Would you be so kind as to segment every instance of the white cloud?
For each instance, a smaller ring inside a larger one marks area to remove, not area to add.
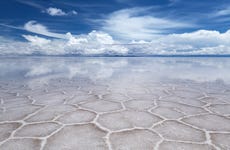
[[[118,41],[114,40],[109,34],[103,32],[97,31],[93,31],[88,34],[82,35],[73,35],[70,33],[66,34],[67,39],[48,39],[36,36],[24,35],[24,37],[30,42],[19,42],[1,37],[0,50],[0,55],[9,54],[32,54],[36,53],[47,55],[69,55],[73,54],[78,55],[188,55],[211,54],[230,54],[230,30],[224,33],[221,33],[217,31],[200,30],[192,33],[161,35],[159,38],[151,41],[133,41],[127,44],[122,44]]]
[[[223,16],[230,15],[230,7],[228,7],[226,8],[218,11],[213,15],[217,17],[218,16]]]
[[[217,31],[200,30],[198,31],[189,33],[177,34],[171,34],[162,36],[157,39],[153,40],[147,44],[140,44],[143,46],[133,45],[135,46],[130,46],[130,49],[142,49],[144,50],[140,53],[147,54],[180,54],[190,55],[197,54],[230,54],[230,41],[229,43],[230,35],[230,30],[224,33],[221,33]]]
[[[51,40],[39,37],[35,35],[36,36],[26,35],[22,35],[24,38],[30,42],[31,42],[32,45],[42,46],[51,42]]]
[[[198,47],[202,47],[220,45],[229,45],[230,47],[229,37],[230,39],[230,30],[226,31],[225,33],[221,33],[217,31],[203,30],[199,30],[194,32],[189,33],[177,34],[171,34],[167,36],[164,38],[160,39],[160,41],[163,40],[163,42],[172,43],[177,43],[190,44]]]
[[[109,34],[103,32],[99,32],[94,30],[87,35],[88,36],[84,35],[80,35],[76,37],[71,34],[72,33],[67,33],[66,36],[67,36],[69,40],[68,43],[69,45],[84,44],[88,43],[88,42],[96,44],[114,44],[115,41],[113,39]]]
[[[26,42],[18,41],[4,37],[0,37],[0,55],[29,55],[33,54],[54,55],[123,55],[188,55],[211,54],[230,54],[230,30],[226,31],[225,33],[221,33],[217,31],[201,30],[189,33],[177,34],[159,34],[157,38],[151,38],[151,40],[142,39],[140,40],[135,38],[134,35],[129,37],[129,42],[122,44],[122,40],[118,41],[113,38],[110,34],[103,31],[93,31],[87,34],[77,35],[72,35],[71,33],[61,34],[49,31],[47,27],[34,21],[30,21],[25,24],[24,29],[25,30],[42,35],[47,36],[46,38],[35,35],[21,35],[27,40]],[[47,38],[49,37],[56,37],[54,38]],[[152,36],[155,36],[154,32]]]
[[[47,8],[45,12],[51,16],[62,16],[73,15],[77,15],[77,12],[74,10],[67,12],[65,12],[61,9],[52,7],[48,7],[50,8]]]
[[[75,15],[79,14],[74,10],[73,9],[70,13],[74,15]]]
[[[30,32],[38,34],[47,36],[57,38],[65,38],[64,34],[54,33],[49,31],[46,26],[43,25],[38,23],[37,22],[32,20],[32,21],[27,22],[24,26],[24,29]]]
[[[177,21],[173,21],[169,19],[163,18],[159,18],[149,14],[148,12],[150,8],[140,7],[142,8],[137,8],[125,9],[114,12],[102,21],[103,25],[102,30],[103,30],[110,33],[115,36],[121,39],[127,39],[146,40],[150,40],[154,38],[158,37],[159,34],[166,33],[170,30],[174,29],[190,27],[193,26],[193,25]]]
[[[82,35],[75,35],[75,36],[70,33],[63,35],[67,39],[49,39],[41,37],[29,35],[23,35],[23,37],[29,42],[17,42],[11,39],[7,39],[3,37],[0,38],[0,51],[0,55],[28,55],[33,54],[54,55],[69,55],[73,54],[78,55],[105,55],[103,54],[111,55],[118,54],[123,55],[127,54],[128,50],[125,46],[121,45],[111,45],[114,44],[118,41],[113,40],[113,39],[109,34],[102,32],[97,31],[93,31],[88,34]]]
[[[52,7],[48,8],[47,7],[46,11],[49,15],[54,16],[64,16],[68,14],[66,13],[60,9],[59,8],[55,8]]]

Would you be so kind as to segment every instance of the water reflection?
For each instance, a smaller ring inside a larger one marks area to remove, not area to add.
[[[175,58],[163,57],[159,58],[153,57],[144,58],[140,57],[135,58],[119,57],[114,57],[104,58],[100,57],[94,58],[80,57],[16,57],[12,58],[0,58],[0,67],[1,71],[0,74],[1,80],[14,79],[26,80],[31,82],[37,80],[47,82],[52,79],[64,78],[71,79],[82,78],[86,78],[93,81],[103,80],[118,79],[128,80],[133,78],[142,80],[161,81],[168,79],[185,80],[202,81],[212,81],[221,80],[228,83],[230,82],[230,59],[228,58]]]

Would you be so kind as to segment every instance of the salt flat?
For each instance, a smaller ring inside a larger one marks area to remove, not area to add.
[[[164,150],[230,150],[230,75],[230,58],[130,58],[100,58],[56,57],[17,57],[15,58],[0,58],[0,70],[0,146],[1,150],[72,150],[106,149],[123,150],[151,150],[155,149]]]

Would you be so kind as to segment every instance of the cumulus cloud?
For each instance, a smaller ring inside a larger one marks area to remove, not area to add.
[[[65,12],[61,9],[52,7],[48,7],[50,8],[47,8],[45,12],[51,16],[62,16],[73,15],[77,15],[77,12],[74,10],[67,12]]]
[[[217,31],[200,30],[192,33],[175,34],[163,35],[157,39],[149,41],[140,40],[140,41],[135,40],[125,44],[115,40],[108,34],[104,32],[97,31],[93,31],[88,34],[82,35],[72,35],[70,32],[65,35],[66,39],[49,39],[36,36],[28,35],[22,35],[29,42],[16,42],[12,40],[1,37],[0,50],[1,55],[18,54],[20,55],[25,54],[29,55],[32,54],[55,55],[122,55],[126,56],[135,55],[197,55],[204,54],[202,55],[230,54],[230,45],[229,41],[230,37],[230,30],[224,33],[221,33]]]
[[[79,35],[77,38],[72,35],[72,34],[68,32],[66,35],[69,40],[68,43],[70,45],[84,44],[90,42],[96,44],[114,44],[115,41],[113,39],[110,35],[104,32],[98,32],[94,30],[95,31],[90,32],[87,36],[83,35]]]
[[[186,28],[194,26],[194,25],[186,23],[184,23],[180,21],[175,21],[165,18],[159,18],[149,14],[148,12],[150,8],[140,7],[137,8],[124,9],[117,11],[116,11],[111,14],[103,20],[102,21],[102,30],[108,32],[117,37],[124,39],[148,40],[158,37],[159,34],[167,33],[169,31],[173,29]]]
[[[65,34],[63,34],[52,32],[45,26],[34,21],[28,21],[24,26],[24,30],[35,33],[40,35],[22,35],[26,41],[17,41],[13,39],[9,39],[5,37],[0,37],[0,55],[31,55],[35,54],[50,55],[110,55],[121,55],[125,56],[136,55],[196,55],[204,54],[202,55],[230,54],[230,30],[223,33],[218,32],[220,31],[200,30],[194,32],[178,34],[159,34],[157,38],[151,38],[151,40],[142,39],[140,40],[135,38],[129,37],[130,40],[123,44],[123,40],[115,40],[112,35],[104,31],[93,31],[87,34],[74,35],[69,32]]]
[[[55,8],[51,7],[46,9],[47,14],[48,14],[52,16],[64,16],[68,14],[66,13],[60,9],[59,8]]]
[[[146,43],[142,44],[138,41],[134,41],[131,43],[135,44],[128,47],[133,50],[133,53],[147,54],[166,55],[189,55],[210,54],[230,54],[230,42],[229,44],[228,40],[230,37],[230,30],[226,31],[225,33],[221,33],[217,31],[201,30],[189,33],[177,34],[171,34],[162,36],[157,39],[151,41]],[[138,52],[139,49],[144,49],[140,52]]]
[[[31,42],[32,45],[35,45],[40,46],[45,45],[51,42],[51,40],[39,37],[35,35],[36,36],[26,35],[22,35],[24,38],[30,42]]]
[[[109,34],[103,32],[97,31],[93,31],[88,34],[78,35],[72,35],[71,33],[67,33],[61,36],[66,37],[64,38],[58,38],[52,39],[36,36],[38,35],[23,35],[23,37],[29,42],[24,42],[20,41],[16,42],[15,40],[9,39],[2,37],[1,36],[0,40],[4,42],[0,42],[0,55],[30,55],[34,54],[51,55],[72,55],[70,54],[79,55],[117,55],[115,54],[123,55],[127,54],[128,50],[125,46],[121,45],[116,45],[118,42],[113,39]]]

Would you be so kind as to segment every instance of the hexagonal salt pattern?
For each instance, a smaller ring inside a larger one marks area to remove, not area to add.
[[[177,119],[184,116],[184,114],[175,110],[176,109],[165,107],[158,107],[154,109],[153,108],[152,112],[161,116],[168,119]]]
[[[111,130],[118,130],[130,128],[134,127],[138,127],[147,128],[152,126],[153,124],[158,122],[162,120],[158,117],[151,114],[147,112],[141,111],[124,111],[122,112],[111,113],[100,115],[100,117],[98,119],[98,123],[107,128]]]
[[[204,113],[207,113],[207,111],[201,107],[196,107],[191,105],[178,103],[172,102],[163,101],[159,101],[158,104],[161,107],[166,107],[176,109],[181,112],[187,115],[192,115]]]
[[[205,129],[209,131],[225,131],[230,132],[230,119],[222,116],[212,114],[209,114],[205,115],[194,116],[187,118],[183,119],[183,121],[190,124],[200,128],[203,129]]]
[[[201,106],[205,105],[205,103],[200,101],[197,99],[184,97],[174,96],[166,96],[168,97],[161,98],[161,100],[168,101],[168,102],[172,102],[184,104],[195,106]]]
[[[131,101],[124,102],[124,104],[126,107],[127,108],[137,110],[146,110],[153,107],[154,105],[155,107],[154,102],[155,101],[150,101],[136,100],[129,100]]]
[[[28,122],[46,121],[50,121],[54,119],[59,116],[72,111],[76,110],[76,107],[68,105],[55,105],[51,106],[48,106],[43,109],[35,114],[31,116],[27,119],[25,120]]]
[[[105,100],[119,102],[127,101],[129,98],[127,96],[117,93],[113,93],[115,94],[107,94],[103,96],[103,100]]]
[[[112,149],[117,150],[150,150],[154,149],[154,146],[159,142],[161,138],[155,133],[151,131],[147,130],[140,130],[137,129],[128,131],[113,133],[110,135],[110,139],[112,147]]]
[[[60,128],[60,125],[56,123],[52,122],[45,122],[47,123],[42,123],[28,124],[24,126],[14,134],[16,135],[14,136],[19,137],[44,137],[49,135],[53,132],[59,128]]]
[[[106,133],[95,126],[91,124],[87,125],[77,125],[67,126],[63,128],[63,129],[52,136],[53,137],[48,138],[47,142],[44,148],[46,150],[69,149],[73,150],[72,149],[84,150],[88,149],[103,150],[107,149],[107,147],[104,139],[103,138],[106,134]]]
[[[196,91],[188,89],[184,89],[184,90],[179,89],[174,91],[173,90],[173,94],[176,94],[174,95],[180,97],[184,98],[182,97],[187,98],[188,98],[191,99],[189,98],[195,99],[203,96],[201,92]]]
[[[5,103],[3,104],[1,104],[1,106],[6,108],[7,109],[12,109],[20,107],[28,106],[30,104],[31,100],[29,98],[25,97],[20,97],[12,99],[5,101]]]
[[[72,104],[76,105],[80,103],[90,101],[94,101],[98,99],[98,97],[94,95],[77,95],[72,98],[68,100],[67,99],[67,104]]]
[[[154,127],[153,130],[160,134],[165,138],[171,140],[187,141],[204,142],[206,140],[205,137],[205,133],[202,131],[197,129],[191,128],[193,127],[188,126],[176,121],[166,121]]]
[[[65,124],[69,124],[80,123],[89,122],[93,121],[93,120],[96,116],[96,114],[92,112],[84,110],[78,110],[71,112],[67,113],[64,115],[58,118],[57,121],[58,121]]]
[[[207,97],[200,98],[200,101],[207,103],[218,104],[225,104],[227,103],[223,100],[219,98],[215,97],[209,97],[205,96]]]
[[[69,97],[65,95],[60,92],[59,93],[55,92],[56,93],[48,93],[40,95],[32,96],[32,99],[35,100],[35,104],[46,105],[54,105],[61,104],[65,101],[64,100],[68,98]]]
[[[228,88],[217,91],[213,85],[207,88],[206,84],[189,82],[159,82],[136,80],[132,80],[129,82],[123,81],[122,86],[114,81],[96,81],[92,82],[87,79],[54,79],[44,85],[38,85],[32,88],[20,85],[20,82],[11,82],[0,85],[0,150],[55,150],[59,149],[64,150],[71,150],[75,149],[84,150],[92,149],[99,150],[138,150],[142,149],[147,150],[168,150],[172,149],[181,150],[230,150],[230,126],[229,95]]]
[[[105,112],[114,111],[122,109],[122,105],[121,107],[120,103],[107,101],[100,100],[98,101],[94,101],[85,103],[81,105],[84,108],[90,109],[97,112]]]
[[[135,93],[131,93],[127,92],[129,97],[133,98],[131,99],[140,100],[149,101],[153,101],[153,100],[158,98],[159,97],[153,94],[148,94],[145,92],[141,93],[137,93],[142,91],[140,90],[143,89],[141,90],[146,90],[142,88],[141,89],[139,89],[139,91],[132,91]]]
[[[7,109],[7,107],[5,111],[0,112],[0,121],[9,121],[22,120],[29,115],[35,112],[41,108],[41,106],[30,105],[22,107],[17,107],[13,109],[11,108]]]

